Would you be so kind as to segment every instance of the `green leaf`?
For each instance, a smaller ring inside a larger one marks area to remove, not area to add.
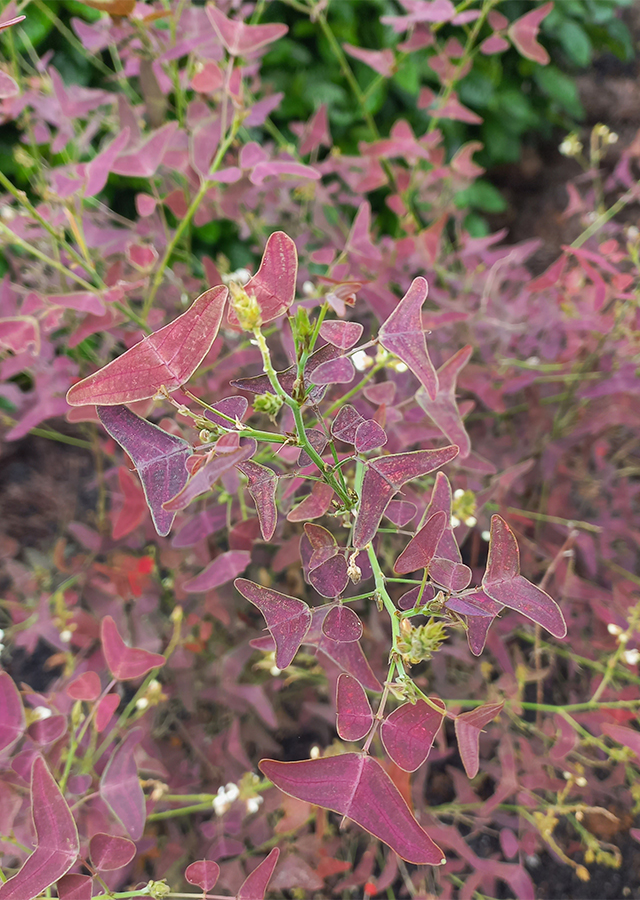
[[[560,26],[557,32],[557,36],[561,44],[564,51],[570,60],[580,67],[587,67],[591,62],[593,54],[593,49],[590,38],[581,25],[574,21],[566,19]]]
[[[490,232],[489,226],[485,218],[481,215],[474,212],[470,212],[466,216],[463,222],[464,229],[474,238],[487,236]]]
[[[402,89],[413,96],[417,95],[420,88],[420,73],[416,62],[414,56],[408,58],[395,74],[392,79],[395,84]]]
[[[550,64],[544,67],[537,66],[534,72],[534,78],[541,91],[557,103],[568,113],[576,118],[580,119],[584,118],[584,110],[580,101],[576,85],[574,80],[559,70],[556,66]]]
[[[454,198],[455,205],[460,209],[467,207],[489,213],[497,213],[502,212],[507,208],[507,204],[504,198],[498,189],[489,182],[482,179],[478,179],[471,185],[465,189],[457,193]]]

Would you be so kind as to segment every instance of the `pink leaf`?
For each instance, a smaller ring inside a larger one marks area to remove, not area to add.
[[[363,633],[363,628],[361,620],[358,616],[350,607],[341,604],[331,608],[324,619],[322,626],[322,631],[325,636],[336,642],[344,642],[348,643],[360,640]]]
[[[251,553],[243,550],[232,550],[223,553],[216,557],[200,574],[189,580],[182,587],[188,593],[195,593],[207,591],[219,586],[235,578],[248,566],[251,560]]]
[[[155,174],[164,156],[168,146],[178,127],[178,122],[172,121],[153,133],[145,142],[134,149],[120,154],[111,166],[111,171],[117,174],[131,177],[150,178]]]
[[[486,55],[490,55],[503,52],[509,49],[509,42],[502,36],[498,34],[493,34],[484,40],[480,45],[480,51]]]
[[[175,515],[174,511],[167,511],[164,504],[183,489],[188,479],[186,463],[192,452],[190,445],[182,439],[139,417],[125,406],[99,406],[97,410],[100,420],[108,433],[130,456],[138,473],[155,528],[159,535],[166,536],[170,531]],[[116,524],[120,525],[120,517]]]
[[[355,376],[355,369],[350,357],[340,357],[334,360],[330,360],[322,364],[316,368],[311,377],[311,382],[317,385],[340,384],[350,383]]]
[[[556,637],[561,638],[566,637],[567,627],[563,614],[556,602],[545,592],[520,575],[519,551],[516,539],[508,525],[500,516],[494,515],[491,521],[489,552],[486,570],[483,577],[482,585],[486,594],[495,601],[519,612],[543,627]]]
[[[65,875],[75,862],[80,849],[77,828],[72,814],[56,782],[42,757],[36,755],[31,772],[31,806],[36,838],[36,849],[26,860],[17,874],[0,886],[0,900],[32,900],[47,888]]]
[[[216,338],[228,292],[227,287],[219,286],[210,289],[198,297],[189,309],[172,322],[145,338],[109,364],[71,387],[67,395],[67,401],[72,406],[92,405],[113,406],[153,397],[161,387],[171,392],[187,382],[199,366]]]
[[[479,739],[482,729],[499,714],[503,707],[504,703],[497,703],[482,706],[460,715],[455,719],[455,729],[460,755],[468,778],[474,778],[479,769]]]
[[[92,836],[90,842],[90,855],[95,868],[101,871],[114,871],[127,865],[136,856],[136,846],[132,841],[126,838],[98,832]]]
[[[100,780],[100,796],[134,841],[140,840],[143,834],[146,817],[145,799],[139,779],[133,750],[143,737],[143,729],[134,727],[127,735],[110,758]]]
[[[56,887],[59,900],[91,900],[93,893],[93,881],[90,876],[75,874],[67,874],[58,880]]]
[[[480,116],[462,104],[459,100],[455,91],[453,91],[444,105],[438,108],[433,108],[431,114],[433,118],[442,118],[460,121],[470,124],[480,124],[484,121]]]
[[[0,23],[0,31],[5,29],[24,20],[27,16],[21,15],[7,20]]]
[[[97,705],[94,720],[96,732],[101,733],[107,727],[119,705],[120,701],[119,695],[115,693],[109,693],[102,698]]]
[[[385,431],[374,419],[362,421],[356,430],[354,445],[358,453],[364,454],[387,444],[387,436]]]
[[[455,593],[463,590],[468,587],[472,577],[472,572],[470,568],[463,564],[444,558],[435,557],[432,561],[429,568],[429,574],[432,580],[442,586]]]
[[[261,770],[279,789],[296,798],[328,809],[350,818],[370,833],[384,842],[404,860],[419,865],[442,865],[445,861],[442,853],[416,821],[402,796],[378,761],[367,755],[348,753],[338,756],[293,762],[282,762],[265,759],[258,764]]]
[[[250,873],[241,886],[236,896],[236,900],[263,900],[270,880],[273,874],[280,852],[278,848],[273,848],[265,859]]]
[[[333,534],[323,527],[310,523],[305,523],[304,530],[306,535],[312,548],[312,553],[309,562],[309,571],[316,568],[337,555],[339,550],[337,542]]]
[[[616,724],[606,722],[602,724],[602,732],[615,741],[632,750],[636,757],[640,759],[640,734],[637,730]]]
[[[283,24],[248,25],[241,21],[227,18],[222,12],[209,3],[205,10],[219,38],[231,56],[246,56],[284,36],[288,31],[288,27]]]
[[[284,595],[245,579],[236,579],[235,586],[240,594],[256,606],[262,613],[266,621],[268,629],[276,644],[276,666],[284,670],[293,660],[309,629],[311,622],[311,610],[302,600]]]
[[[212,486],[218,479],[235,466],[252,456],[255,452],[257,446],[255,441],[248,439],[243,439],[239,448],[235,451],[214,456],[196,472],[182,489],[174,496],[162,504],[164,510],[174,512],[186,508],[193,499],[210,490]]]
[[[259,270],[244,287],[249,296],[255,296],[260,309],[262,325],[286,312],[294,301],[295,295],[298,262],[296,246],[292,239],[283,232],[275,232],[270,235],[266,245]],[[239,323],[234,310],[230,306],[228,314],[229,323],[238,327]]]
[[[366,421],[362,415],[350,404],[346,404],[341,406],[331,426],[331,432],[334,437],[346,443],[355,443],[356,434],[358,427]]]
[[[68,726],[66,715],[54,715],[45,719],[41,719],[34,722],[29,726],[28,733],[32,740],[42,746],[54,743],[66,734]]]
[[[446,707],[443,702],[435,699],[436,704],[442,707],[442,713],[437,712],[423,700],[418,699],[415,704],[405,703],[393,711],[385,718],[380,727],[380,737],[387,752],[395,764],[405,771],[414,772],[424,763],[428,756],[436,736],[442,724]]]
[[[541,21],[550,13],[554,5],[552,1],[529,11],[511,24],[507,32],[510,39],[522,55],[542,65],[548,64],[550,58],[545,48],[537,42],[537,38]]]
[[[188,866],[185,871],[185,878],[188,883],[198,886],[206,893],[213,889],[217,881],[220,874],[220,867],[216,862],[209,860],[202,860],[193,863]]]
[[[124,128],[108,146],[94,157],[86,166],[86,178],[84,192],[84,197],[93,197],[102,191],[107,183],[109,173],[114,170],[114,166],[119,155],[128,145],[130,133],[129,128]]]
[[[360,323],[356,322],[337,320],[330,320],[323,322],[320,328],[320,335],[323,339],[342,350],[347,350],[354,346],[363,334],[363,327]]]
[[[0,318],[0,347],[9,349],[16,354],[24,353],[29,347],[34,354],[39,354],[40,342],[39,325],[37,319],[31,316],[16,316],[12,317]]]
[[[406,574],[421,569],[428,568],[436,553],[438,546],[447,524],[447,516],[442,510],[431,515],[424,525],[409,542],[394,564],[394,571],[398,574]]]
[[[343,672],[338,678],[336,694],[337,722],[337,731],[342,740],[349,741],[358,741],[365,737],[369,732],[373,723],[373,714],[370,704],[363,687],[356,679]]]
[[[218,411],[205,410],[205,416],[216,424],[228,428],[230,424],[229,419],[242,421],[248,407],[248,402],[246,398],[240,395],[234,395],[223,399],[212,404],[212,409]]]
[[[425,475],[449,462],[457,456],[458,448],[454,445],[437,450],[422,450],[385,456],[370,461],[363,481],[360,506],[353,531],[353,545],[355,549],[363,549],[374,537],[383,514],[391,498],[406,482]]]
[[[112,532],[113,539],[117,540],[131,533],[144,520],[148,509],[144,492],[137,481],[124,466],[118,469],[118,478],[121,491],[124,497],[124,503],[119,510],[114,522]],[[103,410],[109,410],[114,408],[108,407],[102,407]]]
[[[19,95],[19,87],[16,81],[11,76],[4,72],[0,72],[0,99],[7,99]]]
[[[428,284],[424,278],[420,277],[413,281],[408,291],[391,314],[380,328],[378,338],[382,346],[405,363],[422,384],[431,398],[436,398],[438,386],[438,377],[428,354],[425,336],[422,327],[421,310],[427,296]]]
[[[415,504],[411,502],[402,500],[392,500],[386,508],[384,515],[394,524],[403,529],[415,516],[417,512],[417,508]]]
[[[278,480],[277,476],[273,470],[251,461],[247,461],[239,464],[238,468],[248,478],[248,489],[256,508],[263,538],[267,541],[271,540],[275,531],[277,522],[276,491]]]
[[[332,146],[332,140],[329,130],[326,104],[322,104],[306,125],[304,133],[300,143],[299,152],[301,156],[307,155],[322,145],[328,147]]]
[[[72,699],[90,702],[95,701],[99,696],[101,692],[101,684],[100,679],[97,673],[93,671],[88,671],[76,677],[67,687],[67,693]]]
[[[139,678],[156,668],[162,667],[166,661],[164,656],[141,648],[131,648],[126,645],[119,633],[115,622],[111,616],[105,616],[101,624],[101,643],[107,665],[112,675],[116,680],[121,681]]]
[[[308,521],[308,520],[318,518],[324,515],[330,507],[333,494],[333,489],[327,484],[320,482],[315,482],[310,494],[301,501],[295,508],[291,510],[287,516],[287,520],[291,522]]]
[[[420,389],[416,395],[416,399],[419,404],[441,430],[448,440],[458,445],[460,449],[460,459],[468,457],[471,447],[469,437],[460,414],[456,400],[456,385],[458,374],[467,363],[472,355],[473,348],[469,345],[455,354],[438,369],[438,389],[435,397],[430,397],[426,390]]]
[[[19,739],[25,731],[26,725],[25,713],[21,697],[17,687],[7,672],[0,671],[0,752],[12,747]]]
[[[208,61],[203,64],[201,69],[193,76],[190,86],[193,90],[203,93],[212,93],[221,88],[224,82],[224,77],[222,72],[218,65],[212,61]]]
[[[349,582],[348,569],[344,555],[340,553],[309,572],[309,583],[324,597],[335,598],[342,594]]]
[[[439,511],[444,511],[446,515],[446,523],[445,530],[438,546],[438,555],[459,562],[463,560],[451,525],[452,507],[452,492],[449,480],[443,472],[437,472],[435,481],[429,505],[425,513],[425,520]]]
[[[384,77],[387,78],[391,77],[395,69],[395,60],[393,52],[389,49],[379,50],[369,50],[344,43],[342,46],[349,55],[364,63]]]

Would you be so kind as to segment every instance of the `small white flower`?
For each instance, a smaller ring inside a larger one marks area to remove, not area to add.
[[[248,269],[242,267],[226,275],[222,275],[223,284],[228,284],[231,282],[235,282],[244,285],[250,280],[251,274]]]
[[[537,356],[530,356],[526,361],[527,364],[531,366],[538,366],[540,363],[540,358]]]
[[[274,677],[276,677],[280,675],[282,670],[276,666],[274,666],[276,665],[272,666],[270,670],[270,674]]]
[[[229,809],[229,804],[224,793],[224,789],[222,794],[219,793],[214,797],[212,805],[213,805],[214,811],[217,816],[221,816]]]
[[[627,228],[626,233],[629,240],[635,241],[640,235],[640,230],[634,225],[632,225]]]
[[[625,650],[622,655],[624,660],[627,664],[632,666],[637,665],[640,660],[640,650],[634,648],[634,649]]]
[[[260,806],[263,802],[263,796],[258,796],[247,799],[246,803],[247,809],[248,814],[256,813],[258,811]]]
[[[225,793],[227,800],[231,803],[235,801],[239,796],[240,791],[237,785],[233,783],[228,783],[225,787]]]
[[[47,719],[52,716],[52,711],[46,707],[40,706],[34,709],[33,712],[34,717],[38,720],[43,720]]]
[[[373,361],[364,350],[359,350],[352,355],[351,358],[353,364],[358,371],[364,371],[373,365]]]
[[[481,533],[481,537],[485,542],[489,542],[490,538],[490,532],[485,530]]]
[[[575,781],[576,785],[580,787],[585,787],[587,784],[587,779],[583,776],[579,776]]]
[[[401,373],[408,371],[408,367],[404,362],[398,361],[393,364],[393,367],[396,372]]]
[[[4,638],[5,634],[4,630],[0,628],[0,643]]]
[[[473,528],[477,524],[477,520],[475,516],[470,516],[465,519],[465,523],[468,527]]]
[[[136,708],[141,711],[147,709],[149,705],[149,700],[144,696],[139,698],[136,702]]]
[[[618,134],[614,132],[610,132],[607,137],[607,143],[610,144],[615,144],[619,140],[619,136]]]
[[[70,642],[72,637],[72,632],[68,629],[64,629],[60,634],[60,638],[64,643],[68,643]]]
[[[186,292],[182,292],[180,296],[180,304],[186,307],[190,300],[190,295]]]
[[[454,491],[453,495],[454,499],[459,499],[463,497],[465,493],[464,489],[459,488]]]
[[[613,623],[609,623],[607,626],[607,630],[609,634],[616,636],[620,635],[622,633],[622,629],[617,625]]]
[[[454,528],[458,527],[461,523],[459,518],[455,516],[451,516],[451,527]]]
[[[316,759],[320,757],[320,748],[316,745],[315,745],[311,748],[310,753],[310,758],[312,759]]]
[[[316,289],[312,281],[307,280],[303,284],[302,291],[305,296],[312,296],[316,294]]]

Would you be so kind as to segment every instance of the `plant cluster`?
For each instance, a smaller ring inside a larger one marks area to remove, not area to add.
[[[407,0],[393,22],[407,59],[426,48],[439,84],[423,85],[418,103],[431,117],[422,135],[401,119],[382,137],[350,58],[373,68],[383,83],[395,77],[389,52],[340,44],[322,2],[307,9],[334,54],[369,132],[355,154],[334,150],[332,107],[322,104],[306,122],[290,123],[293,145],[270,117],[285,99],[263,80],[263,55],[286,39],[287,25],[260,20],[265,11],[113,1],[94,23],[73,19],[71,36],[110,76],[100,90],[66,83],[50,60],[20,54],[8,28],[11,68],[0,81],[2,114],[23,136],[16,153],[33,184],[27,195],[3,172],[0,234],[8,270],[2,284],[0,388],[5,443],[38,434],[94,453],[98,502],[94,520],[69,523],[51,554],[30,567],[14,541],[5,540],[0,740],[1,900],[34,900],[55,888],[60,899],[170,896],[262,898],[267,890],[408,895],[437,887],[442,896],[496,895],[502,882],[520,900],[532,898],[541,853],[550,852],[586,884],[593,866],[620,867],[620,851],[597,821],[623,828],[620,809],[637,809],[639,620],[636,534],[638,409],[638,230],[618,220],[638,203],[638,141],[625,149],[609,176],[602,171],[612,132],[598,125],[587,144],[575,134],[564,147],[585,169],[570,187],[566,217],[579,224],[580,234],[537,279],[526,267],[538,244],[503,245],[504,233],[476,236],[460,194],[477,184],[479,140],[447,152],[444,122],[472,121],[460,87],[483,44],[489,56],[513,45],[528,61],[547,62],[537,32],[554,4],[540,4],[509,21],[490,1]],[[44,648],[52,680],[42,692],[11,678],[12,654]],[[438,794],[436,777],[446,778],[451,795]]]

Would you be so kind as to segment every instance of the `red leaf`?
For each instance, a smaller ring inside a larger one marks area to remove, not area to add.
[[[295,507],[291,510],[287,516],[288,522],[298,522],[318,518],[324,515],[330,507],[333,496],[333,489],[328,485],[322,482],[316,482],[313,486],[310,494],[306,497]]]
[[[26,860],[17,874],[0,886],[0,900],[32,900],[47,888],[65,875],[75,862],[80,849],[77,828],[72,814],[56,782],[42,757],[38,756],[34,760],[31,776],[31,806],[36,838],[36,849]]]
[[[397,766],[407,772],[414,772],[424,763],[428,756],[436,736],[442,724],[446,708],[443,702],[435,699],[436,704],[442,706],[442,714],[437,712],[423,700],[418,699],[415,704],[405,703],[390,713],[380,725],[380,736],[386,751]]]
[[[323,322],[320,328],[320,335],[323,339],[342,350],[347,350],[354,346],[360,338],[363,332],[363,326],[357,322],[338,320],[329,320]]]
[[[433,559],[447,523],[446,515],[442,510],[429,517],[424,525],[409,542],[394,564],[394,571],[398,574],[405,574],[429,567]]]
[[[90,855],[95,868],[101,871],[113,871],[124,867],[136,856],[136,846],[132,841],[126,838],[98,832],[92,836],[90,842]]]
[[[298,262],[296,245],[290,237],[282,232],[273,232],[267,241],[259,270],[249,281],[244,288],[248,295],[255,297],[261,312],[262,325],[286,312],[294,301],[295,296]],[[227,316],[231,325],[239,326],[239,321],[231,305]],[[211,12],[212,7],[207,7],[207,12]]]
[[[17,687],[7,672],[0,671],[0,752],[12,747],[24,733],[26,726],[26,720],[22,700]]]
[[[358,616],[350,607],[340,604],[331,608],[325,617],[322,626],[322,631],[325,636],[331,640],[337,642],[350,643],[361,639],[363,632],[363,628],[361,620]]]
[[[140,486],[125,467],[119,467],[118,476],[120,488],[124,497],[124,503],[118,512],[113,525],[112,536],[114,540],[118,540],[132,532],[145,518],[148,509],[144,492]],[[108,406],[101,409],[110,409]]]
[[[264,896],[266,892],[268,884],[273,874],[280,852],[278,848],[273,848],[268,855],[250,874],[245,880],[241,886],[236,896],[236,900],[264,900]]]
[[[76,677],[67,687],[67,693],[72,699],[91,702],[96,700],[101,692],[101,684],[100,679],[96,672],[92,671],[88,671]]]
[[[189,580],[182,587],[188,593],[194,593],[207,591],[219,586],[233,579],[246,569],[251,560],[251,553],[247,551],[230,550],[221,554],[212,561],[200,574]]]
[[[227,18],[222,12],[209,3],[205,10],[221,42],[231,56],[246,56],[284,36],[288,31],[288,26],[282,24],[248,25],[241,21]]]
[[[337,732],[344,741],[358,741],[365,737],[370,730],[373,723],[373,715],[370,704],[363,687],[356,679],[344,672],[338,677],[336,693],[337,723]]]
[[[602,732],[606,735],[622,745],[628,747],[640,760],[640,732],[634,729],[619,725],[605,722],[602,726]]]
[[[210,289],[198,297],[189,309],[168,325],[148,336],[107,365],[70,388],[67,395],[67,402],[72,406],[92,405],[113,406],[153,397],[161,387],[174,391],[189,380],[201,363],[217,336],[228,291],[223,285]]]
[[[458,374],[467,363],[472,355],[473,349],[470,345],[459,351],[447,360],[438,370],[438,389],[435,397],[430,397],[428,393],[421,389],[417,392],[416,399],[419,404],[441,430],[448,440],[458,445],[460,449],[460,459],[468,457],[471,448],[470,440],[459,411],[456,399],[456,385]]]
[[[133,750],[143,737],[143,729],[135,728],[130,731],[110,758],[100,780],[100,795],[113,814],[121,823],[131,838],[136,841],[142,837],[146,818],[145,798],[140,783]]]
[[[94,720],[96,732],[101,733],[107,727],[120,703],[120,698],[118,694],[114,693],[109,693],[100,700],[97,706]]]
[[[495,601],[519,612],[543,627],[556,637],[561,638],[566,637],[567,629],[565,620],[559,606],[548,594],[520,575],[519,551],[516,539],[508,525],[500,516],[494,515],[491,521],[489,552],[486,570],[483,577],[482,585],[486,594]]]
[[[186,508],[193,499],[208,491],[219,478],[235,466],[249,458],[255,453],[257,446],[256,441],[249,439],[242,439],[240,447],[234,451],[216,455],[198,470],[178,493],[162,504],[163,509],[173,513]]]
[[[323,527],[310,523],[305,523],[304,530],[312,549],[311,556],[309,560],[309,571],[320,566],[338,554],[339,550],[337,542],[333,534]]]
[[[384,446],[387,442],[387,435],[383,428],[374,419],[362,421],[356,430],[354,445],[358,453],[363,454]]]
[[[331,432],[334,437],[346,443],[355,443],[356,434],[359,426],[366,422],[363,416],[350,404],[346,404],[341,406],[331,426]]]
[[[67,874],[58,880],[56,887],[59,900],[91,900],[93,893],[93,881],[90,876],[75,874]]]
[[[126,645],[119,633],[115,622],[111,616],[106,616],[101,622],[101,637],[102,647],[109,670],[115,679],[120,681],[139,678],[156,668],[163,666],[166,661],[165,656],[140,648],[131,648]]]
[[[522,55],[542,65],[548,64],[550,58],[545,48],[537,42],[537,38],[541,21],[551,12],[554,6],[553,2],[549,2],[531,10],[512,23],[507,32],[510,39]]]
[[[323,363],[315,369],[310,379],[312,383],[317,385],[340,384],[350,383],[355,376],[355,368],[350,358],[345,356]]]
[[[220,874],[220,867],[216,862],[209,860],[203,860],[192,863],[185,869],[185,878],[188,883],[201,887],[205,893],[213,889],[217,881]]]
[[[340,554],[330,559],[313,569],[309,573],[309,582],[324,598],[335,598],[341,595],[349,582],[348,568],[344,555]]]
[[[311,622],[311,610],[302,600],[284,595],[245,579],[237,579],[234,583],[238,592],[261,611],[266,621],[268,629],[276,644],[276,666],[284,670],[293,660],[309,629]]]
[[[339,756],[294,762],[282,762],[265,759],[258,764],[263,774],[285,793],[348,817],[386,844],[404,860],[419,865],[442,865],[445,861],[442,853],[416,821],[398,790],[376,759],[357,753],[347,753]]]
[[[482,706],[460,715],[455,719],[455,729],[460,755],[466,772],[469,778],[475,777],[479,769],[479,739],[482,729],[499,714],[503,707],[504,703],[497,703]]]
[[[378,338],[381,345],[405,363],[422,384],[431,398],[436,398],[438,386],[438,377],[429,356],[422,326],[421,310],[427,296],[428,284],[424,278],[420,277],[413,281],[408,291],[388,318],[382,325],[379,331]]]
[[[432,561],[429,568],[429,573],[432,580],[442,586],[455,593],[466,589],[470,583],[472,577],[472,573],[471,569],[462,563],[458,563],[448,559],[436,557]]]
[[[256,508],[263,538],[267,541],[271,540],[275,531],[277,522],[276,491],[278,478],[273,470],[251,461],[247,461],[236,466],[248,478],[248,489]]]

